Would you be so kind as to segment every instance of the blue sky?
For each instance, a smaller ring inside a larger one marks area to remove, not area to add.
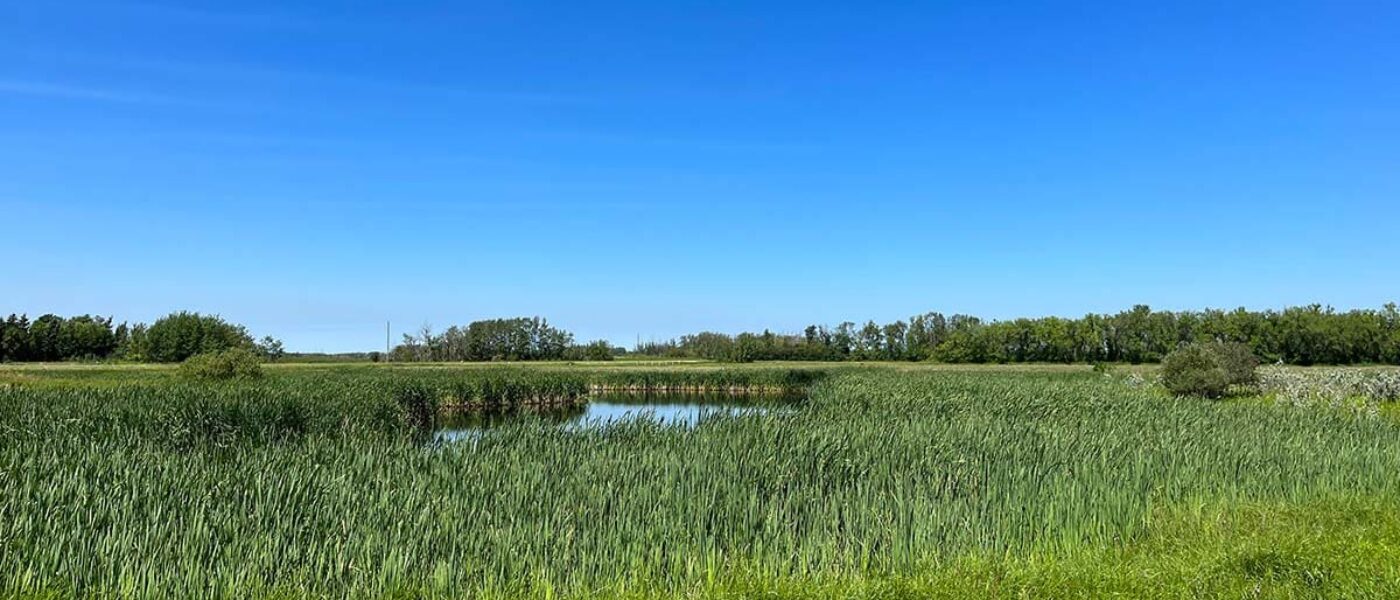
[[[498,316],[541,315],[583,337],[624,343],[700,330],[799,329],[806,324],[903,318],[929,309],[999,318],[1115,311],[1139,302],[1170,309],[1325,303],[1341,308],[1376,307],[1400,295],[1400,5],[1393,2],[958,2],[856,3],[194,2],[113,0],[9,3],[0,19],[0,305],[0,311],[110,314],[121,320],[148,321],[177,308],[217,313],[304,351],[368,350],[382,345],[386,319],[399,331]]]

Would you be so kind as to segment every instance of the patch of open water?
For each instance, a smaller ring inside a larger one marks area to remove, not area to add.
[[[567,428],[592,428],[632,420],[647,419],[670,425],[696,426],[703,418],[721,414],[737,416],[757,415],[794,410],[806,397],[799,395],[743,395],[704,393],[645,393],[606,392],[591,395],[587,404],[572,408],[528,413],[461,413],[444,415],[435,434],[437,441],[453,441],[476,438],[486,431],[523,418],[538,417]]]

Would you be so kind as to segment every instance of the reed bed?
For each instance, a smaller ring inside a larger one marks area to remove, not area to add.
[[[527,408],[567,408],[585,403],[589,388],[586,379],[580,375],[567,373],[548,373],[510,372],[503,375],[493,374],[457,379],[448,383],[445,407],[464,410],[505,411]]]
[[[590,388],[596,391],[662,392],[707,393],[714,392],[747,394],[762,393],[789,393],[806,389],[828,375],[827,371],[820,369],[770,369],[757,369],[678,370],[674,369],[642,370],[617,370],[594,373],[588,377]]]
[[[1139,536],[1160,508],[1203,502],[1313,501],[1339,494],[1400,498],[1400,433],[1392,422],[1341,412],[1171,399],[1088,375],[870,371],[837,374],[816,383],[806,407],[796,413],[708,417],[692,429],[642,420],[593,429],[565,430],[527,419],[492,430],[463,444],[425,444],[404,433],[403,407],[387,393],[403,382],[306,377],[222,388],[169,385],[92,389],[0,389],[0,593],[111,597],[505,597],[680,596],[715,587],[737,575],[773,581],[824,582],[917,576],[959,557],[1064,556],[1116,547]]]

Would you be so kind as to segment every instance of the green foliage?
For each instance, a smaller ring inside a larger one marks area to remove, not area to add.
[[[755,393],[761,392],[784,393],[806,389],[827,376],[827,371],[815,369],[744,368],[735,367],[720,369],[654,369],[602,370],[587,374],[586,378],[591,386],[602,389],[626,391],[677,392],[732,392]]]
[[[558,360],[563,358],[573,342],[573,334],[551,326],[541,317],[474,321],[464,328],[454,326],[440,334],[434,334],[430,326],[424,326],[417,335],[405,335],[401,344],[392,350],[391,357],[395,362],[429,361],[501,361]]]
[[[267,362],[276,362],[282,359],[286,354],[283,343],[269,335],[264,337],[256,343],[255,348],[259,352]]]
[[[257,379],[263,376],[259,355],[245,348],[232,348],[224,350],[195,355],[183,362],[178,370],[182,376],[193,379],[208,380]]]
[[[1400,307],[1391,302],[1379,310],[1338,311],[1318,305],[1263,311],[1154,311],[1143,304],[1115,314],[1090,314],[1077,319],[1053,317],[988,322],[968,315],[947,316],[932,312],[885,324],[844,322],[834,327],[810,325],[799,334],[703,332],[668,341],[639,344],[634,352],[642,356],[693,358],[730,362],[777,360],[934,360],[953,363],[1053,362],[1058,363],[1156,363],[1179,345],[1212,341],[1244,344],[1255,357],[1294,364],[1400,364]],[[0,361],[68,360],[112,357],[134,361],[177,362],[194,354],[230,347],[254,345],[242,327],[194,313],[175,313],[148,327],[142,324],[113,326],[110,319],[84,316],[67,319],[48,314],[30,322],[27,317],[14,315],[0,323]],[[605,360],[601,347],[574,346],[573,335],[537,317],[478,321],[437,334],[425,326],[417,335],[407,335],[389,357],[396,361]],[[258,346],[270,361],[282,358],[281,342],[266,336]]]
[[[293,371],[260,381],[211,386],[170,381],[112,386],[0,387],[0,596],[52,593],[53,597],[785,597],[916,598],[939,597],[1389,597],[1397,588],[1396,470],[1400,468],[1400,429],[1386,421],[1324,411],[1165,399],[1092,375],[849,369],[818,382],[807,405],[796,413],[707,419],[692,429],[642,421],[576,432],[525,419],[462,443],[425,446],[407,430],[404,406],[429,406],[446,382],[481,376],[468,370],[341,367]],[[784,378],[782,370],[739,368],[671,371],[681,378]],[[628,370],[610,366],[563,375],[622,379]],[[423,385],[409,402],[395,397],[405,380]],[[503,377],[552,376],[521,369]]]
[[[615,358],[616,349],[607,340],[596,340],[587,344],[571,346],[565,352],[563,358],[572,361],[609,361]]]
[[[1237,343],[1208,342],[1186,345],[1167,355],[1162,362],[1162,383],[1170,391],[1177,394],[1216,398],[1223,396],[1234,385],[1253,383],[1256,379],[1255,372],[1258,362],[1248,347]]]
[[[1163,385],[1171,392],[1183,395],[1192,395],[1210,398],[1218,398],[1228,390],[1229,378],[1214,352],[1205,344],[1192,344],[1183,347],[1167,355],[1162,364],[1161,375]]]
[[[799,334],[743,333],[736,336],[711,332],[682,336],[678,340],[640,344],[635,351],[646,356],[703,358],[715,360],[831,360],[934,360],[953,363],[988,363],[1031,362],[1064,363],[1107,362],[1154,363],[1182,344],[1217,341],[1242,343],[1256,356],[1296,364],[1340,364],[1381,363],[1400,364],[1400,308],[1388,303],[1383,309],[1340,312],[1317,305],[1288,308],[1282,311],[1213,310],[1176,312],[1156,311],[1142,304],[1113,315],[1090,314],[1078,319],[1054,317],[987,322],[972,316],[929,313],[882,325],[871,321],[860,327],[849,321],[832,328],[811,324]],[[742,339],[750,342],[744,349],[733,349]]]
[[[1207,344],[1215,355],[1217,361],[1226,374],[1226,378],[1230,385],[1241,385],[1252,384],[1257,381],[1256,370],[1259,364],[1258,359],[1248,345],[1237,342],[1213,342]]]
[[[100,359],[111,355],[119,343],[117,335],[112,328],[112,319],[87,315],[65,318],[51,314],[42,315],[31,323],[26,316],[12,314],[0,323],[0,361],[55,361]]]
[[[408,382],[398,387],[394,393],[394,399],[401,413],[401,418],[405,425],[416,432],[430,432],[437,420],[439,404],[436,392],[429,386],[425,385],[421,382]]]
[[[177,312],[157,320],[146,329],[141,345],[144,349],[144,359],[153,362],[180,362],[199,354],[212,353],[235,348],[253,349],[254,344],[244,327],[228,323],[218,316],[187,312]]]

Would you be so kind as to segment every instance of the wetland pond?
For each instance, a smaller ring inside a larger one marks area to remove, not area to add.
[[[435,437],[439,441],[447,442],[476,438],[486,431],[520,419],[540,418],[566,428],[594,428],[631,420],[648,419],[667,425],[695,426],[704,418],[715,415],[753,416],[794,411],[806,400],[805,394],[748,394],[664,392],[649,393],[629,392],[601,392],[589,395],[587,404],[563,409],[501,413],[451,412],[441,415]]]

